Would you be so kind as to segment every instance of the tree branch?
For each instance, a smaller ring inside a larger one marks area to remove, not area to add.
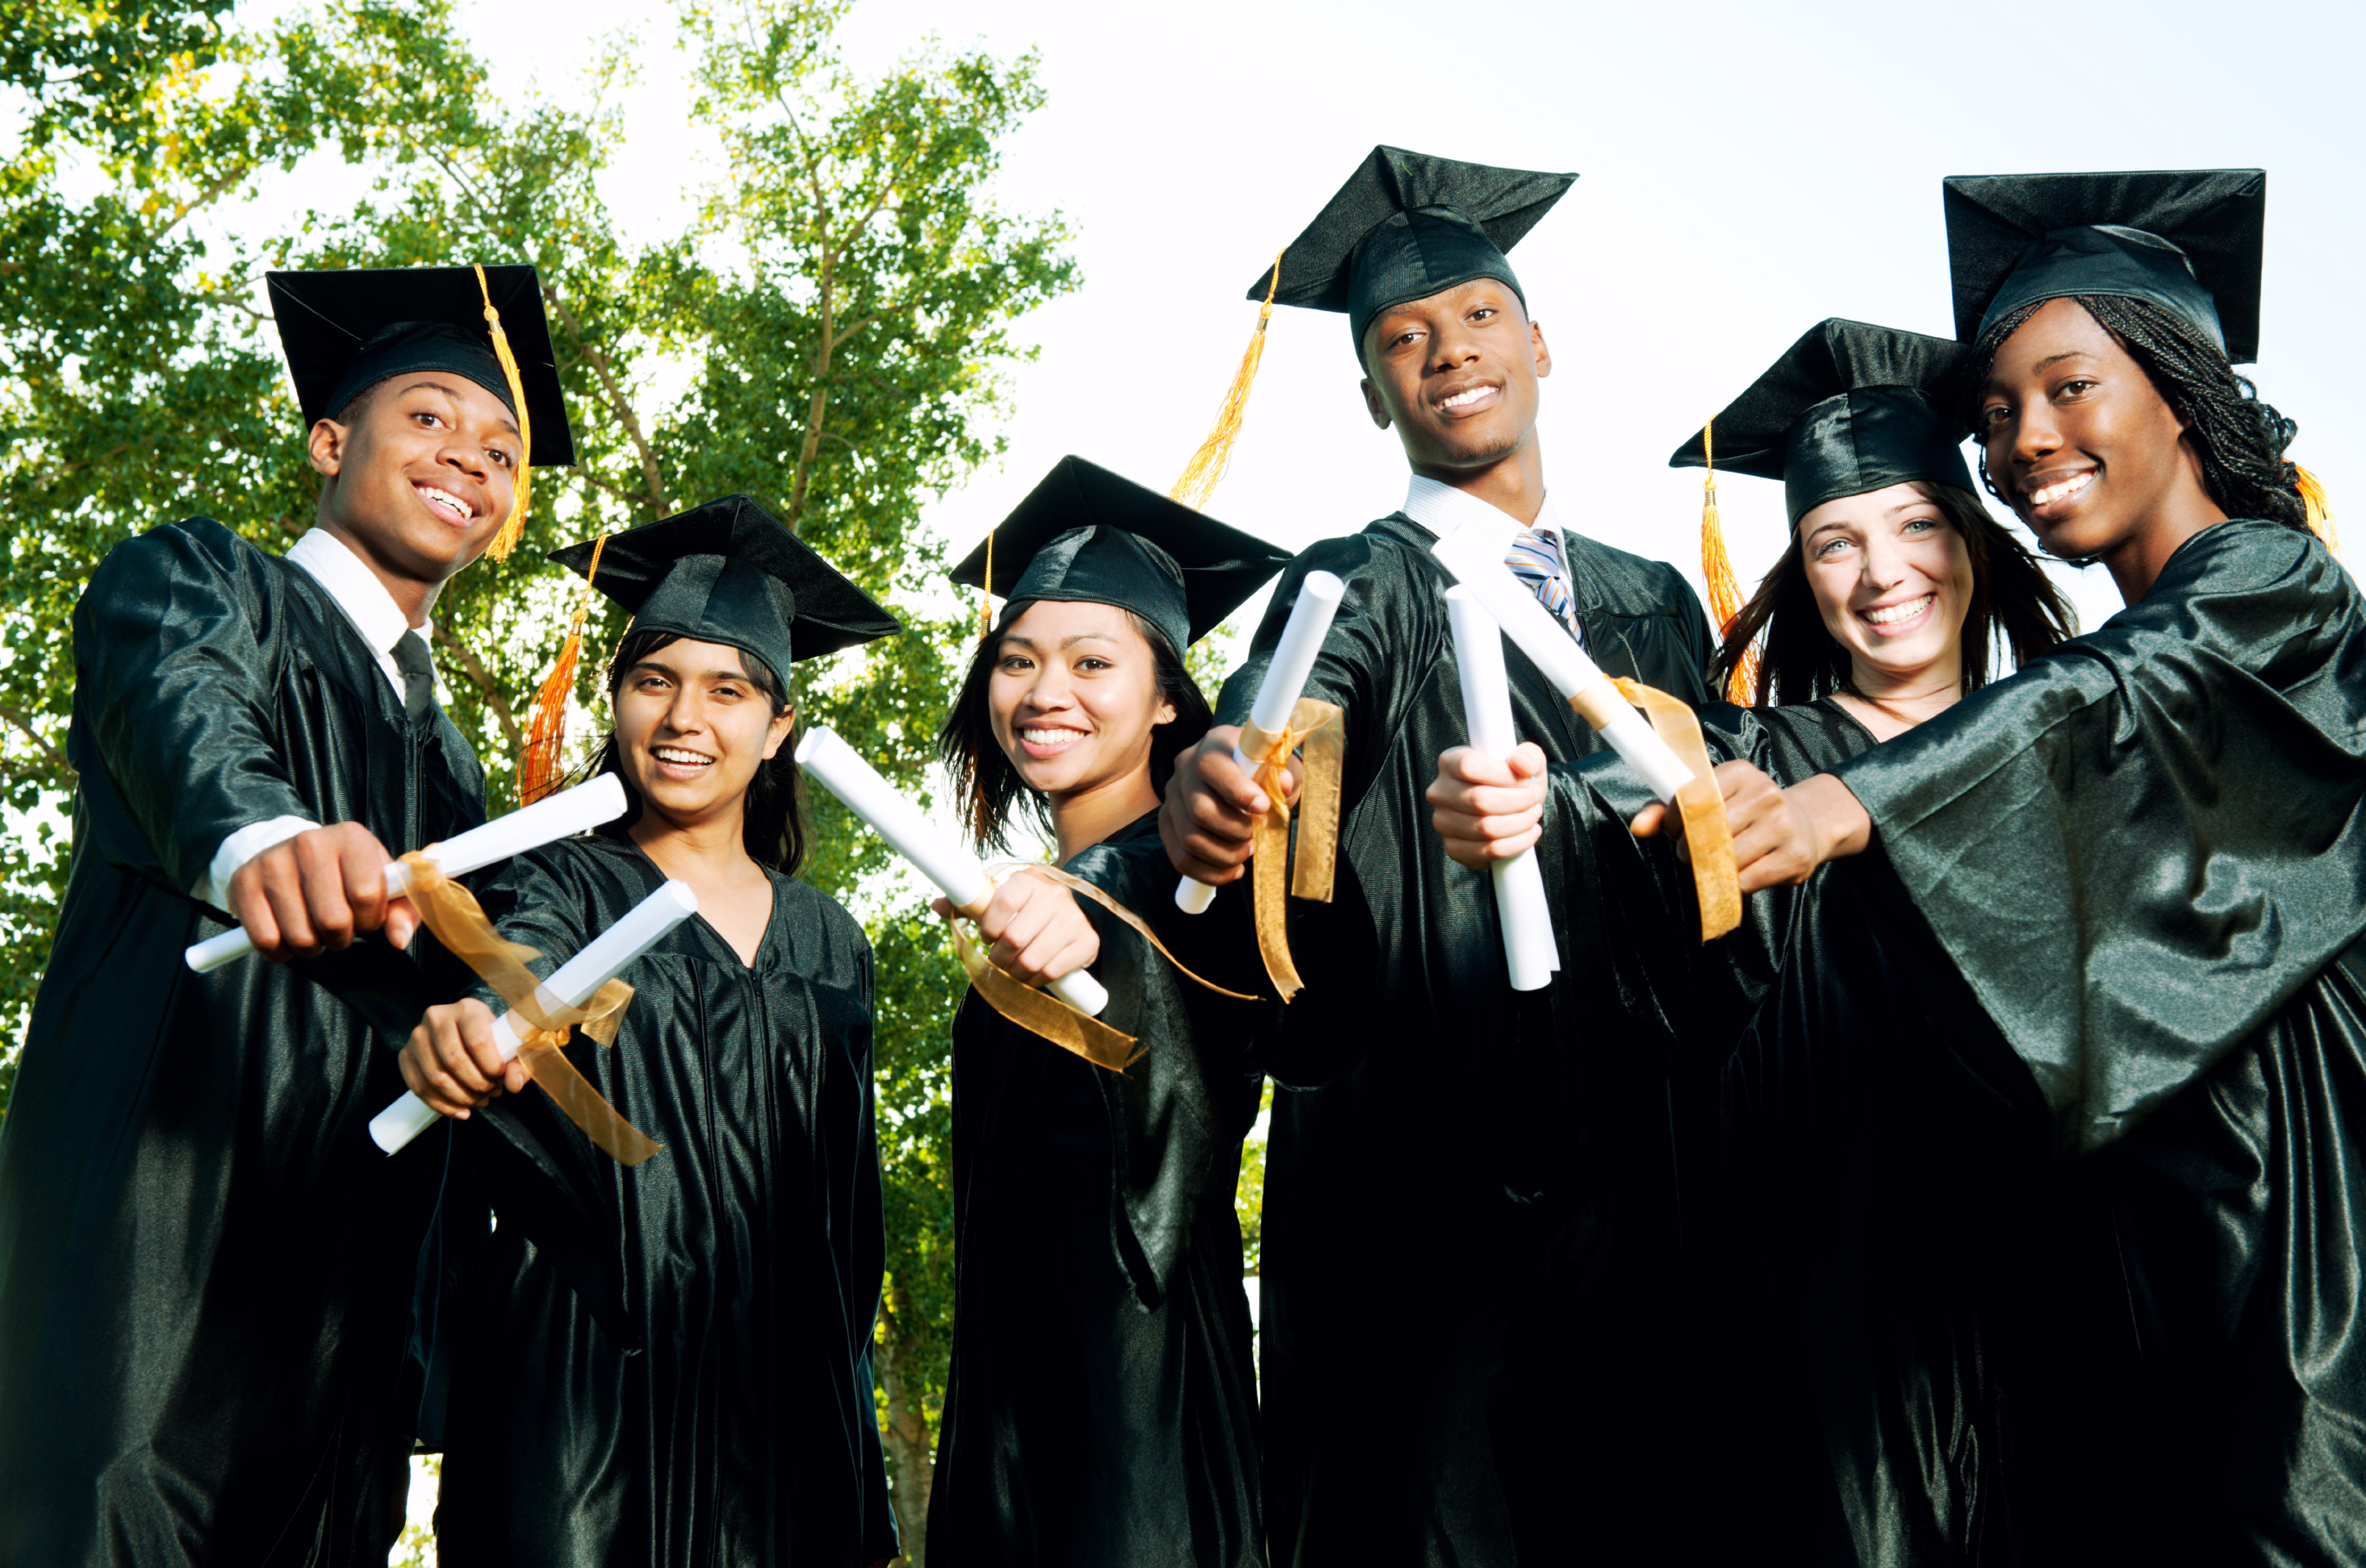
[[[76,771],[61,752],[40,734],[24,712],[11,705],[0,704],[0,716],[17,728],[52,765],[61,770],[70,778],[77,776]]]
[[[524,734],[498,684],[473,652],[440,621],[433,625],[433,639],[456,661],[500,725],[513,752],[523,749]]]
[[[558,314],[575,348],[592,367],[605,395],[639,456],[647,493],[638,502],[646,506],[652,520],[664,518],[667,510],[659,461],[632,405],[624,393],[605,354],[586,341],[569,306],[556,290],[546,285],[543,295]],[[605,487],[628,502],[634,499],[619,487]]]

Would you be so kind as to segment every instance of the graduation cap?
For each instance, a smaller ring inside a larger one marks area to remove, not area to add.
[[[1527,303],[1505,253],[1551,208],[1579,175],[1504,169],[1378,146],[1284,253],[1279,302],[1346,314],[1360,359],[1364,330],[1381,310],[1483,277],[1499,280]],[[1247,297],[1263,298],[1268,281],[1262,272]]]
[[[358,394],[392,376],[427,373],[456,374],[489,391],[516,416],[525,450],[514,479],[513,514],[488,550],[497,559],[505,559],[522,529],[530,498],[530,465],[572,465],[576,459],[535,266],[524,264],[269,273],[268,293],[306,426],[335,416]]]
[[[632,612],[635,631],[667,631],[690,639],[731,645],[764,662],[786,690],[790,664],[897,633],[902,624],[750,498],[734,494],[630,531],[569,544],[548,556]]]
[[[1961,428],[1933,407],[1930,394],[1958,368],[1970,351],[1957,342],[1840,319],[1827,319],[1800,337],[1752,385],[1671,456],[1670,466],[1710,466],[1712,438],[1715,460],[1726,469],[1783,482],[1789,520],[1795,527],[1806,513],[1826,501],[1915,479],[1973,488],[1961,449]]]
[[[1159,629],[1178,655],[1214,627],[1289,562],[1290,554],[1081,458],[1063,458],[1006,519],[951,573],[953,582],[1005,596],[1002,625],[1032,602],[1044,599],[1107,603],[1131,610]]]
[[[1975,342],[1994,321],[2026,305],[2071,295],[2111,295],[2147,300],[2202,328],[2238,364],[2257,358],[2263,241],[2264,171],[2253,169],[1949,177],[1943,184],[1958,337]]]

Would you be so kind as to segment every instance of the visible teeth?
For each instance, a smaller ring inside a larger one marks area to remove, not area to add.
[[[1932,601],[1934,595],[1927,594],[1915,600],[1903,604],[1865,611],[1865,619],[1876,624],[1892,624],[1910,620],[1922,612]]]
[[[1459,408],[1475,401],[1491,392],[1493,388],[1482,386],[1443,399],[1442,406],[1446,408]]]
[[[464,521],[472,519],[474,515],[473,508],[466,501],[447,491],[437,487],[421,485],[413,487],[428,504],[439,506]]]
[[[1080,737],[1082,733],[1074,729],[1060,728],[1056,729],[1026,729],[1021,731],[1022,737],[1027,743],[1039,745],[1057,745]]]
[[[702,755],[677,748],[660,746],[653,748],[653,753],[660,761],[681,764],[704,765],[713,760]]]
[[[2092,481],[2092,471],[2078,475],[2028,494],[2029,505],[2039,507],[2049,505],[2080,492]]]

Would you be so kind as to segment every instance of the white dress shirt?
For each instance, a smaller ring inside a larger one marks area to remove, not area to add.
[[[317,582],[374,652],[378,666],[398,698],[403,693],[403,678],[392,651],[402,635],[414,628],[380,581],[345,543],[321,527],[309,529],[282,557],[301,568]],[[208,874],[194,891],[217,908],[228,909],[228,885],[234,873],[257,854],[321,824],[288,814],[247,825],[225,839],[209,863]],[[423,639],[432,634],[432,621],[417,628]]]
[[[1412,521],[1442,540],[1467,525],[1483,526],[1494,532],[1524,528],[1537,535],[1553,552],[1562,576],[1574,588],[1574,575],[1570,569],[1566,545],[1549,494],[1543,499],[1536,520],[1525,523],[1492,503],[1418,473],[1410,476],[1403,511]],[[1583,647],[1583,635],[1572,634]]]

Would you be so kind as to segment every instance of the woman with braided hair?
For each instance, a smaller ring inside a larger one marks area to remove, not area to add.
[[[1950,179],[1946,186],[1959,322],[1974,347],[1965,386],[1989,483],[2055,554],[2109,569],[2128,608],[1902,736],[1777,793],[1742,764],[1720,768],[1745,891],[1797,881],[1827,864],[1813,923],[1818,962],[1789,965],[1752,1031],[1770,1058],[1802,1041],[1946,1063],[1955,1086],[1927,1114],[1969,1132],[1947,1148],[1985,1211],[1961,1239],[1977,1263],[1983,1352],[2004,1395],[2001,1423],[1951,1438],[1996,1447],[2000,1545],[2020,1561],[2335,1564],[2366,1557],[2366,609],[2346,570],[2309,529],[2308,480],[2282,457],[2293,426],[2258,400],[2231,366],[2255,357],[2262,175],[2258,171]]]

